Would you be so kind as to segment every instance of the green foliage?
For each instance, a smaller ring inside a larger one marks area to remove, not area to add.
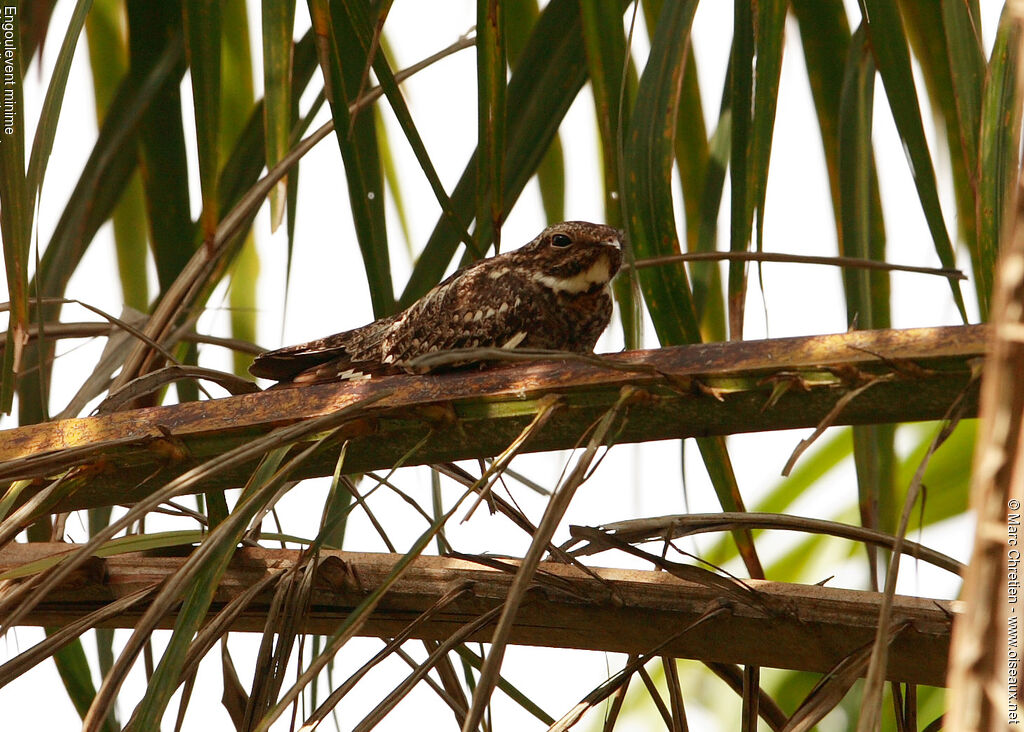
[[[353,222],[351,230],[315,245],[355,241],[375,317],[389,315],[425,294],[457,260],[468,262],[499,246],[501,231],[528,183],[537,177],[548,218],[561,218],[576,175],[565,167],[574,130],[564,119],[585,86],[591,91],[599,146],[587,153],[599,160],[605,220],[628,231],[627,262],[690,252],[761,251],[771,171],[800,163],[772,156],[782,66],[788,45],[801,47],[825,160],[840,255],[884,262],[888,255],[878,165],[909,165],[935,257],[952,269],[960,242],[971,260],[973,293],[984,320],[991,304],[996,261],[1019,176],[1021,27],[1006,11],[997,29],[982,28],[977,3],[957,0],[863,0],[852,32],[842,0],[735,1],[731,42],[718,110],[706,113],[713,94],[698,72],[706,64],[694,44],[696,0],[515,2],[477,0],[475,18],[476,84],[458,93],[476,96],[478,145],[453,186],[446,186],[436,164],[452,152],[429,145],[391,49],[392,3],[351,0],[215,1],[77,0],[64,27],[50,22],[54,3],[17,3],[20,52],[12,58],[11,131],[0,118],[0,218],[9,305],[0,381],[0,409],[25,426],[50,419],[57,326],[72,278],[89,276],[85,256],[111,221],[123,300],[151,317],[139,329],[167,353],[195,361],[196,320],[217,288],[229,281],[235,370],[245,372],[257,330],[257,283],[267,274],[253,247],[256,213],[267,200],[271,233],[288,217],[288,266],[294,243],[301,139],[326,100],[346,184],[332,193]],[[266,459],[240,500],[213,494],[191,511],[196,559],[157,598],[160,608],[176,611],[175,628],[161,649],[141,700],[118,698],[124,675],[143,653],[160,618],[150,613],[115,659],[112,635],[99,635],[102,683],[97,692],[89,656],[77,638],[52,651],[68,693],[90,729],[114,729],[113,702],[131,713],[130,729],[158,729],[174,694],[215,641],[202,635],[220,578],[239,544],[260,542],[259,525],[289,488],[285,445],[307,446],[324,435],[294,432],[286,443],[263,445]],[[835,518],[892,531],[911,480],[934,438],[935,428],[864,425],[829,436],[759,502],[765,511],[786,512],[821,488],[851,458],[859,493],[830,504]],[[743,337],[749,262],[731,261],[724,276],[717,263],[671,263],[628,272],[615,283],[627,345],[642,345],[641,315],[648,315],[663,346]],[[81,110],[63,108],[74,63],[89,65],[99,131],[52,227],[35,220],[57,137]],[[787,581],[817,579],[820,555],[864,560],[863,551],[815,535],[796,540],[763,566],[756,549],[763,534],[737,531],[709,545],[703,557],[718,564],[742,557],[749,575]],[[932,457],[924,476],[926,500],[909,524],[915,530],[965,513],[975,425],[963,423]],[[266,728],[327,664],[373,605],[370,600],[300,667],[301,679],[279,694],[291,641],[276,647],[277,677],[243,699],[252,728]],[[415,258],[407,280],[394,283],[387,194],[408,237],[409,171],[397,170],[395,152],[407,142],[428,185],[436,221],[426,242],[410,242]],[[351,517],[364,513],[389,544],[390,523],[371,514],[357,476],[345,475],[343,448],[313,548],[349,542]],[[887,272],[844,270],[843,294],[851,327],[889,328],[892,301],[914,293],[896,289]],[[707,473],[723,510],[744,511],[744,497],[725,438],[697,440]],[[4,487],[0,532],[10,541],[32,523],[31,540],[60,536],[64,525],[41,509],[18,526],[16,485]],[[406,498],[429,528],[394,544],[412,546],[407,562],[431,544],[448,547],[439,481],[433,506],[420,507],[421,495]],[[109,357],[103,383],[120,367],[118,385],[156,369],[164,358],[133,343]],[[807,674],[774,671],[764,688],[790,714],[816,682]],[[878,113],[892,116],[907,160],[878,161],[871,132]],[[106,509],[89,515],[97,553],[141,548],[110,536],[124,529]],[[468,685],[442,672],[446,692],[468,709],[482,659],[460,644]],[[22,92],[31,63],[45,63],[39,114],[28,120]],[[538,719],[551,718],[506,678],[494,683]],[[943,134],[929,145],[923,108],[931,106]],[[937,714],[942,696],[932,690],[919,697],[922,714]],[[386,101],[402,135],[389,138],[380,113]],[[248,13],[260,13],[258,50],[251,50]],[[130,529],[165,547],[166,538],[136,522]],[[967,319],[960,283],[951,278],[951,299]],[[717,226],[728,177],[728,233]],[[683,685],[707,683],[703,669],[682,674]],[[841,705],[852,716],[860,706],[856,688]],[[956,211],[943,211],[940,193],[949,187]],[[264,97],[257,100],[252,80],[261,68]],[[199,399],[197,388],[178,389],[177,399]],[[649,51],[630,33],[647,28]],[[162,394],[136,402],[141,408],[172,397]],[[84,29],[90,53],[74,55]],[[214,456],[204,469],[221,470],[224,456]],[[983,30],[996,40],[986,59]],[[295,40],[307,18],[312,31]],[[452,39],[431,38],[438,51]]]

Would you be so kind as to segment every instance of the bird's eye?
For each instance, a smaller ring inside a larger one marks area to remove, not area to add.
[[[553,247],[564,248],[570,246],[572,243],[572,239],[568,235],[562,234],[554,234],[551,238],[550,242]]]

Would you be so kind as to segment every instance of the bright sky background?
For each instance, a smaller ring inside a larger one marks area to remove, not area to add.
[[[260,265],[260,345],[272,348],[359,326],[373,317],[350,219],[342,165],[335,138],[327,137],[302,161],[295,257],[285,315],[285,234],[270,234],[266,205],[256,225]],[[801,254],[836,254],[836,241],[823,155],[795,24],[790,20],[775,135],[764,236],[765,250]],[[594,480],[582,487],[566,518],[564,526],[719,508],[694,445],[686,445],[686,498],[681,479],[678,441],[612,449]],[[476,140],[474,52],[468,49],[415,76],[403,87],[414,117],[444,184],[450,191],[463,169]],[[806,335],[845,331],[846,321],[838,269],[787,264],[766,264],[763,297],[751,276],[746,338]],[[889,261],[939,267],[879,80],[876,84],[875,142],[889,244]],[[507,656],[505,674],[556,717],[622,665],[621,657],[513,647]],[[84,38],[79,46],[40,208],[38,240],[46,243],[96,136]],[[404,67],[450,44],[475,24],[475,2],[450,0],[443,4],[396,0],[386,24],[396,68]],[[589,88],[583,90],[564,122],[574,133],[562,136],[567,172],[567,219],[603,219],[597,134]],[[50,663],[0,691],[5,720],[14,729],[74,729],[78,720]],[[732,3],[704,2],[699,7],[692,33],[710,132],[715,123],[732,30]],[[808,430],[729,437],[730,450],[748,507],[776,483],[785,459]],[[894,272],[892,279],[894,327],[958,324],[958,318],[945,279]],[[117,315],[122,308],[109,223],[90,249],[67,294]],[[431,191],[389,112],[392,146],[401,170],[415,252],[423,246],[439,214]],[[461,551],[521,554],[525,538],[501,518],[480,515],[467,525],[452,525],[449,536]],[[219,661],[213,658],[203,664],[185,729],[230,728],[220,704]],[[327,484],[311,480],[292,492],[279,507],[290,533],[313,536]],[[849,464],[821,482],[821,490],[795,507],[798,513],[827,518],[857,498],[853,470]],[[74,375],[92,367],[104,344],[63,342],[52,403],[60,409],[76,389]],[[504,249],[527,242],[546,225],[535,183],[530,183],[502,230]],[[450,715],[430,692],[419,691],[398,707],[381,729],[403,729],[435,716],[450,725]],[[900,577],[903,592],[938,597],[954,595],[958,587],[949,576],[906,561]],[[395,674],[373,673],[341,713],[343,729],[357,722],[394,684]],[[27,119],[35,120],[59,43],[47,42],[44,56],[45,78],[33,64],[24,90]],[[863,586],[864,561],[835,555],[822,558],[822,577],[835,574],[834,586]],[[568,456],[560,453],[521,457],[514,469],[551,485]],[[969,545],[969,525],[960,522],[926,531],[919,540],[941,536],[941,549],[965,561]],[[388,208],[394,281],[399,292],[412,267],[392,208]],[[227,335],[228,315],[224,288],[219,288],[200,323],[200,331]],[[499,729],[537,728],[498,692],[494,698]],[[244,683],[259,638],[234,634],[231,648]],[[371,552],[385,549],[363,519],[352,521],[348,546]],[[39,640],[38,629],[19,629],[0,642],[0,655],[6,659]],[[990,48],[1002,2],[981,0],[986,49]],[[425,469],[401,473],[401,486],[422,498],[430,488]],[[392,523],[410,512],[398,500],[382,495],[374,507]],[[523,489],[515,493],[530,517],[539,518],[545,501]],[[615,323],[599,342],[597,352],[621,350],[624,341]],[[950,230],[954,229],[947,163],[939,171]],[[204,365],[227,368],[226,355],[212,348],[201,352]],[[338,658],[337,678],[362,659],[347,648]],[[52,28],[65,27],[73,4],[64,0],[57,5]],[[768,537],[762,546],[766,559],[787,546],[784,538]],[[642,61],[648,44],[640,21],[633,47]],[[19,696],[47,694],[48,704],[12,704]],[[69,305],[64,320],[94,320],[85,310]],[[74,518],[67,527],[71,540],[85,538],[85,528]],[[251,25],[255,59],[260,57],[258,14]],[[140,677],[122,691],[128,700],[141,693]],[[299,34],[308,26],[305,3],[298,4]],[[728,191],[726,187],[720,231],[728,231]],[[360,639],[350,647],[377,650],[380,642]],[[694,729],[700,729],[700,711],[688,709]],[[422,530],[410,514],[408,536]],[[199,200],[198,175],[192,174],[194,202]],[[647,345],[656,347],[653,328],[647,327]],[[191,89],[185,86],[181,98],[190,105]],[[854,26],[860,12],[848,1]],[[596,563],[622,562],[604,555]],[[257,96],[263,83],[257,70]],[[123,720],[131,707],[121,704]],[[970,270],[965,254],[960,268]]]

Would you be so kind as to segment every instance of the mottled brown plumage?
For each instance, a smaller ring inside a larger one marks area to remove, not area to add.
[[[453,349],[483,347],[551,349],[590,353],[609,321],[613,309],[608,284],[621,264],[621,233],[612,227],[576,221],[552,225],[522,248],[477,262],[461,269],[402,312],[355,329],[299,345],[259,354],[249,371],[255,376],[286,382],[313,383],[401,372],[411,359],[430,353]]]

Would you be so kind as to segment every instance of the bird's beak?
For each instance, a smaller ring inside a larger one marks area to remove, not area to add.
[[[616,238],[602,242],[604,244],[612,246],[621,251],[623,248],[623,244],[625,240],[625,232],[622,230],[616,229]]]

